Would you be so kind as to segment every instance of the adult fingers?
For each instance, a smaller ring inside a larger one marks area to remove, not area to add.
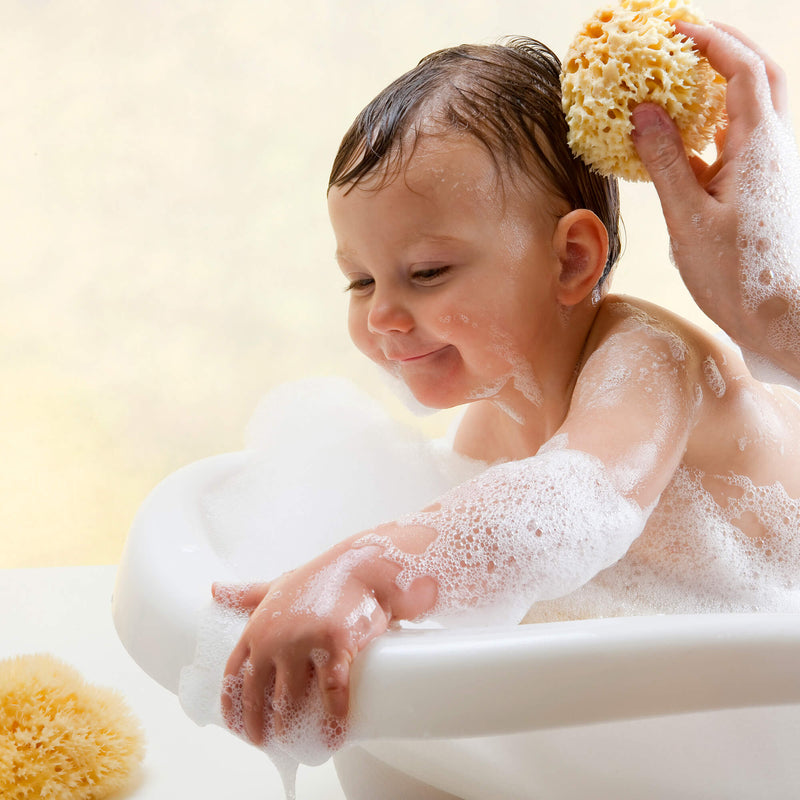
[[[674,26],[678,32],[690,37],[694,42],[699,52],[707,58],[712,67],[728,81],[727,107],[730,116],[741,115],[755,125],[760,120],[766,98],[759,97],[767,91],[773,108],[781,115],[788,110],[788,93],[784,71],[766,53],[737,29],[721,23],[710,25],[697,25],[677,21]]]
[[[765,69],[770,87],[773,106],[778,114],[787,114],[789,109],[789,101],[788,86],[785,72],[762,48],[735,28],[724,23],[714,22],[714,27],[723,31],[739,41],[754,52],[762,61]]]
[[[685,152],[683,143],[677,128],[664,110],[656,105],[645,103],[636,107],[632,114],[634,128],[632,136],[635,147],[652,180],[659,195],[667,224],[671,229],[684,223],[699,211],[705,199],[705,193],[699,184]]]

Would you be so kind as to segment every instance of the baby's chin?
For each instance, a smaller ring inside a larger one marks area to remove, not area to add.
[[[381,367],[378,373],[382,376],[383,382],[411,413],[418,417],[427,417],[444,408],[449,408],[451,405],[432,404],[428,398],[418,398],[402,378],[399,369],[386,363],[377,365]]]

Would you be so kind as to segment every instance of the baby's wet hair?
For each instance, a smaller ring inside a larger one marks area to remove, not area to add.
[[[358,116],[345,135],[334,161],[328,188],[354,186],[369,176],[389,180],[402,168],[409,154],[403,151],[411,133],[411,150],[424,123],[439,125],[443,130],[469,134],[484,145],[502,177],[527,178],[563,199],[572,209],[587,208],[597,215],[608,231],[609,251],[600,284],[604,282],[619,257],[621,251],[618,184],[615,179],[598,175],[572,154],[567,143],[568,127],[561,107],[560,60],[546,45],[528,37],[514,37],[489,45],[462,45],[434,52],[421,60],[418,65],[385,88]]]

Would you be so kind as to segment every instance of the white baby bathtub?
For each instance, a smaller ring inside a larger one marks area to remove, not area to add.
[[[359,658],[353,676],[352,706],[358,742],[337,756],[337,770],[349,798],[596,798],[797,798],[800,789],[800,615],[737,614],[622,618],[496,628],[395,631],[373,642]],[[212,581],[237,581],[235,572],[211,547],[199,498],[252,458],[247,452],[213,457],[181,469],[157,487],[140,510],[127,541],[114,593],[113,612],[118,634],[134,660],[163,686],[177,693],[180,670],[194,659],[198,611],[208,604]]]

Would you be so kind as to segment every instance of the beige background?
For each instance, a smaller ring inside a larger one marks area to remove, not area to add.
[[[62,2],[1,0],[0,72],[3,76],[0,170],[3,268],[0,321],[0,567],[115,563],[136,508],[154,483],[188,461],[241,447],[244,427],[260,396],[278,382],[324,371],[349,375],[385,399],[375,375],[348,344],[343,323],[345,305],[325,212],[324,190],[332,156],[350,120],[377,91],[431,50],[465,41],[488,41],[507,33],[533,34],[562,54],[580,23],[595,9],[595,0],[552,2],[505,0],[308,0],[304,2],[163,0]],[[623,190],[628,245],[614,288],[648,297],[700,320],[667,259],[666,237],[652,186],[635,185]],[[772,53],[792,78],[795,111],[800,83],[795,31],[798,13],[788,0],[741,1],[707,0],[702,6],[708,16],[740,26]],[[433,432],[445,423],[436,418],[424,424]]]

